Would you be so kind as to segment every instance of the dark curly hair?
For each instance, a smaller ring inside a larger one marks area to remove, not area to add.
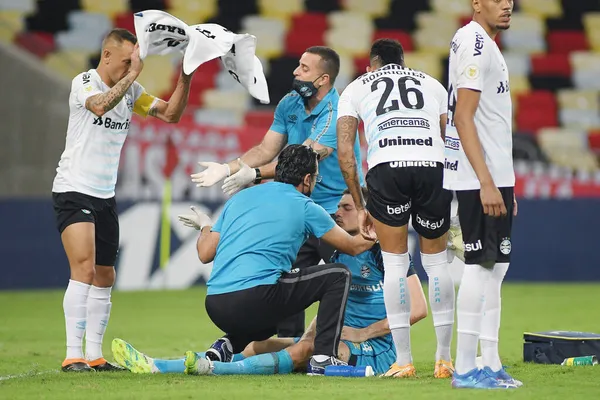
[[[299,185],[307,174],[315,174],[317,171],[317,164],[319,157],[317,153],[310,147],[300,144],[293,144],[286,147],[280,154],[278,158],[278,163],[275,170],[275,181],[285,183],[291,184],[295,186]]]
[[[403,46],[396,40],[387,38],[383,38],[375,41],[372,45],[370,52],[370,61],[377,59],[382,66],[390,64],[397,64],[405,67]]]

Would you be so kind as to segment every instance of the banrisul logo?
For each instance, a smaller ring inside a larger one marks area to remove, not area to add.
[[[481,240],[479,240],[475,243],[464,243],[464,248],[465,252],[472,252],[482,250],[482,244]]]
[[[93,120],[93,125],[103,126],[107,129],[116,130],[128,130],[130,126],[130,121],[131,120],[127,119],[123,122],[115,121],[108,117],[104,118],[98,117]]]

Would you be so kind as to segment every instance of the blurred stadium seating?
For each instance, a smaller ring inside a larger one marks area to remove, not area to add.
[[[446,83],[448,43],[456,29],[470,20],[469,0],[169,0],[0,0],[0,40],[13,43],[35,54],[49,68],[70,79],[80,71],[96,66],[101,37],[114,25],[133,30],[133,12],[145,9],[163,9],[191,24],[207,22],[219,23],[234,31],[242,31],[256,35],[258,39],[257,53],[262,60],[268,79],[272,104],[268,109],[254,101],[222,71],[219,62],[207,63],[195,74],[190,101],[194,113],[193,118],[197,123],[267,128],[271,122],[273,105],[290,89],[292,72],[302,51],[310,45],[328,45],[337,50],[342,58],[342,69],[336,85],[340,91],[353,79],[365,70],[370,42],[379,37],[394,37],[404,44],[408,66],[425,71]],[[598,159],[600,152],[600,5],[598,0],[517,0],[511,29],[500,34],[497,41],[504,53],[511,73],[511,90],[514,103],[515,157],[535,161],[547,161],[580,174],[600,171]],[[163,57],[149,58],[140,80],[150,92],[167,98],[177,80],[179,61]]]

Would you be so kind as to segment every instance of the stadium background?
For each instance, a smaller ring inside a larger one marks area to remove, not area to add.
[[[195,234],[176,224],[176,215],[193,203],[202,205],[216,216],[225,199],[218,184],[209,189],[196,189],[188,178],[199,160],[227,161],[257,143],[271,124],[273,107],[291,87],[292,73],[303,50],[312,45],[329,45],[342,55],[342,70],[335,85],[340,91],[366,68],[371,40],[382,37],[398,38],[405,48],[407,65],[430,74],[446,84],[448,44],[456,29],[470,19],[469,0],[47,0],[0,0],[0,139],[0,289],[63,288],[68,280],[68,267],[55,225],[50,192],[57,162],[64,146],[68,109],[69,82],[77,73],[96,66],[101,38],[113,25],[133,30],[132,12],[148,9],[164,9],[188,23],[216,22],[234,31],[251,33],[258,37],[257,55],[261,58],[269,84],[271,105],[259,105],[214,61],[201,66],[194,76],[188,111],[178,126],[135,118],[123,153],[117,193],[121,217],[121,245],[117,289],[182,288],[205,281],[211,265],[202,265],[194,255]],[[533,281],[600,281],[600,253],[596,252],[600,214],[600,95],[600,2],[596,0],[517,0],[511,29],[500,34],[497,41],[503,51],[511,74],[510,89],[514,104],[514,150],[520,213],[514,224],[513,263],[506,279]],[[149,57],[139,81],[152,93],[168,100],[179,70],[179,58]],[[165,179],[172,181],[171,234],[171,259],[160,269],[161,204]]]

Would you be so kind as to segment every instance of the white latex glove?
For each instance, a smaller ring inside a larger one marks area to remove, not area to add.
[[[450,227],[448,234],[448,242],[447,246],[448,252],[448,263],[452,262],[453,258],[455,256],[464,262],[464,247],[462,233],[458,216],[456,216],[451,218],[451,222]]]
[[[194,214],[188,214],[178,215],[179,221],[183,223],[185,226],[193,228],[197,230],[202,230],[206,226],[212,226],[212,221],[210,217],[204,213],[198,212],[194,206],[190,206],[190,208]]]
[[[250,167],[238,158],[239,171],[231,176],[225,179],[222,189],[224,193],[230,196],[236,193],[251,183],[256,179],[256,170]]]
[[[209,187],[222,180],[230,175],[230,169],[227,163],[221,164],[213,162],[197,162],[201,166],[206,167],[206,169],[201,172],[197,173],[191,175],[192,180],[196,185],[198,187]]]

